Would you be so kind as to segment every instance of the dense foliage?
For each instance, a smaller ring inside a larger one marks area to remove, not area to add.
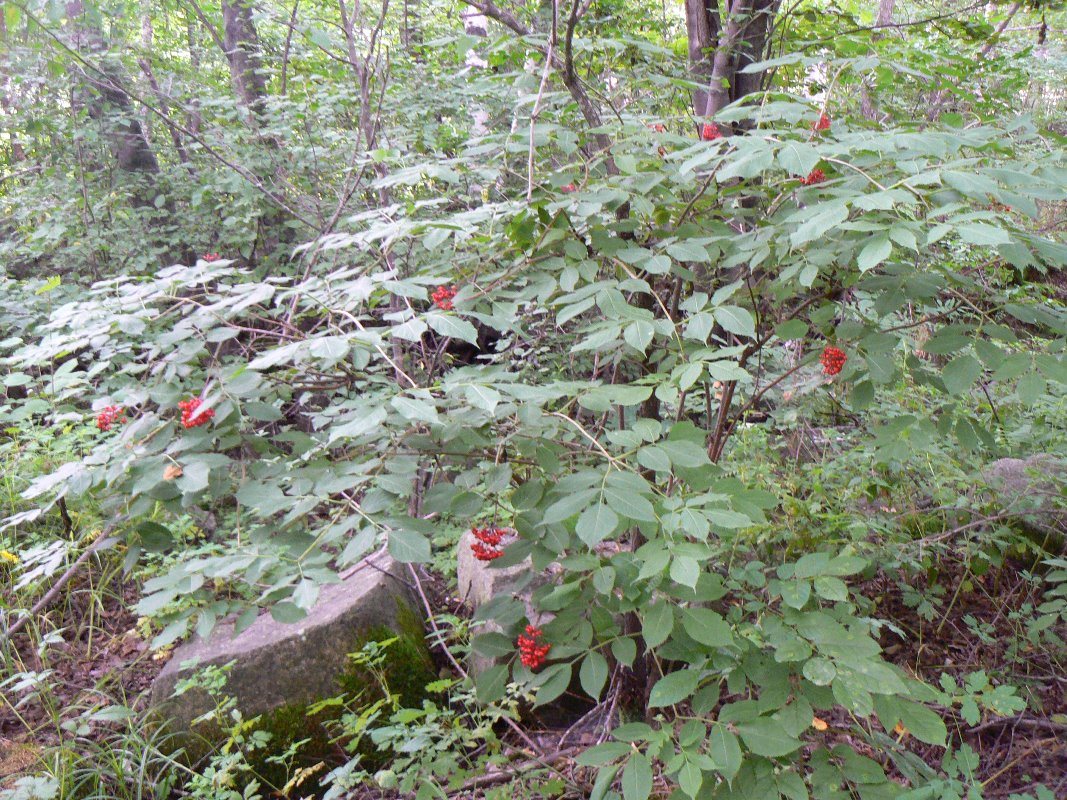
[[[301,620],[324,585],[376,547],[449,578],[457,535],[482,524],[510,531],[494,568],[528,563],[546,621],[533,628],[522,599],[500,596],[469,621],[447,615],[434,622],[435,640],[502,660],[469,681],[455,672],[420,710],[379,705],[344,730],[394,756],[385,770],[352,757],[323,786],[333,797],[375,780],[382,789],[439,797],[506,753],[501,723],[581,690],[613,728],[542,796],[866,798],[982,796],[978,761],[965,730],[1028,709],[1050,713],[1006,671],[931,672],[887,656],[888,643],[911,638],[881,601],[891,591],[924,620],[948,619],[958,594],[992,569],[1023,576],[1031,604],[1016,616],[1015,665],[1045,649],[1055,671],[1065,663],[1062,538],[1037,537],[983,491],[983,468],[999,457],[1065,452],[1064,160],[1061,85],[1047,82],[1063,52],[1010,38],[974,14],[908,10],[917,26],[874,30],[861,10],[812,3],[779,11],[762,60],[738,68],[761,85],[708,118],[692,114],[685,20],[678,8],[630,2],[516,7],[470,4],[493,19],[484,38],[451,5],[71,4],[4,2],[0,264],[7,517],[0,535],[10,604],[0,623],[5,704],[13,711],[48,697],[50,624],[22,615],[85,552],[138,587],[129,601],[156,650],[212,629],[220,618]],[[97,796],[134,796],[133,784],[215,798],[262,792],[243,754],[270,746],[235,725],[232,750],[191,771],[164,758],[96,785]],[[77,796],[78,769],[54,766],[22,780],[12,797]],[[159,752],[134,716],[121,746]],[[1062,11],[1009,13],[1056,27]],[[76,742],[68,719],[57,752],[85,752]],[[304,796],[296,777],[278,796]]]

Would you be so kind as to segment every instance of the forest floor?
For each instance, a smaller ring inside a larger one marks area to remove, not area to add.
[[[966,675],[979,670],[1011,679],[1027,702],[1027,710],[1015,715],[989,718],[973,727],[958,718],[946,720],[950,730],[981,757],[977,775],[987,799],[1006,798],[1042,782],[1058,798],[1067,797],[1067,683],[1053,652],[1025,645],[1018,628],[1017,612],[1036,601],[1032,583],[1017,577],[1025,565],[1007,563],[978,577],[958,564],[958,575],[939,575],[939,584],[961,587],[943,613],[922,616],[902,597],[901,583],[883,574],[867,582],[862,593],[877,601],[878,617],[890,624],[883,627],[882,644],[888,660],[936,685],[946,673],[961,683]],[[66,606],[49,611],[51,623],[65,631],[64,639],[48,646],[49,690],[13,707],[0,707],[0,788],[9,788],[17,777],[34,771],[52,748],[74,733],[83,741],[101,741],[114,733],[115,723],[100,721],[84,725],[83,710],[112,700],[143,711],[151,682],[167,661],[166,654],[154,654],[138,631],[137,618],[127,610],[137,600],[132,585],[113,587],[111,592],[94,593],[90,579],[83,577]],[[575,733],[557,720],[531,717],[527,720],[529,739],[545,744],[575,740]],[[858,752],[878,761],[884,758],[850,733],[851,719],[827,717],[829,728]],[[427,588],[442,612],[463,613],[444,579],[427,574]],[[26,672],[35,672],[46,666],[26,635],[19,635],[14,642]],[[908,747],[934,769],[940,769],[943,749],[911,741]],[[557,766],[567,773],[579,770],[563,758]],[[90,615],[87,598],[100,598]],[[581,708],[584,701],[575,694],[572,706]],[[902,781],[886,761],[887,773]],[[383,797],[381,790],[374,788],[373,797]],[[468,796],[485,796],[480,789]],[[516,750],[527,746],[515,740]],[[898,731],[898,741],[909,734]]]

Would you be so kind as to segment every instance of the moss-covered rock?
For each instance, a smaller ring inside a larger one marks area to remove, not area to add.
[[[983,478],[992,491],[994,501],[1000,512],[1037,546],[1048,552],[1058,554],[1064,552],[1067,535],[1067,504],[1064,499],[1067,485],[1067,461],[1048,454],[1038,454],[1025,459],[1005,458],[995,461],[984,471]]]
[[[399,566],[383,553],[367,558],[340,583],[323,587],[320,598],[306,618],[297,623],[282,624],[265,614],[235,637],[232,622],[219,625],[207,640],[197,640],[179,648],[152,687],[152,702],[167,733],[171,750],[184,749],[189,760],[197,760],[228,740],[230,720],[193,724],[196,719],[216,708],[220,697],[232,698],[244,721],[260,717],[253,729],[271,733],[270,753],[280,753],[293,742],[309,739],[296,758],[305,765],[340,753],[332,742],[328,722],[339,717],[344,707],[335,704],[313,715],[309,710],[317,702],[342,695],[359,703],[375,702],[383,692],[370,672],[350,657],[370,642],[396,639],[384,652],[381,669],[392,692],[404,702],[417,704],[427,683],[435,677],[425,641],[422,620],[404,582],[399,579]],[[176,684],[207,667],[224,668],[225,684],[221,691],[195,688],[173,697]],[[265,778],[278,778],[284,767],[257,763],[257,772]]]

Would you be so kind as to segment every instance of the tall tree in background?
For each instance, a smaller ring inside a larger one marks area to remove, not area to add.
[[[230,68],[231,78],[237,97],[243,106],[257,116],[263,113],[267,92],[259,50],[259,42],[250,4],[241,0],[222,0],[221,7],[223,23],[222,47]]]
[[[70,0],[66,5],[69,46],[83,58],[74,79],[76,101],[85,107],[90,117],[101,124],[119,170],[127,172],[159,173],[159,164],[125,86],[127,79],[116,62],[108,57],[108,46],[95,15],[88,10],[83,0]]]
[[[690,0],[684,0],[690,69],[694,79],[705,87],[692,91],[693,111],[697,117],[710,117],[729,104],[761,89],[764,72],[743,72],[746,67],[763,59],[780,5],[779,0]]]

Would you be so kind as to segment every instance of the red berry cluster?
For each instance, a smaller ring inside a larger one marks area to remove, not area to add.
[[[200,398],[192,398],[178,403],[178,406],[181,411],[181,423],[187,430],[207,423],[215,414],[214,409],[207,409],[201,412],[197,411],[202,402]]]
[[[477,541],[471,543],[471,549],[476,559],[480,561],[491,561],[503,556],[505,551],[499,546],[506,533],[505,529],[497,528],[482,528],[472,527],[471,532]]]
[[[220,255],[215,252],[207,253],[202,256],[202,260],[209,263],[220,260]]]
[[[536,669],[543,664],[552,645],[543,643],[541,639],[543,632],[538,628],[532,625],[527,625],[524,633],[519,636],[517,642],[521,663],[528,668],[532,670]]]
[[[654,123],[647,126],[652,130],[657,133],[666,133],[666,128],[663,123]]]
[[[453,299],[457,293],[456,287],[439,286],[431,295],[435,305],[442,310],[450,310],[454,308]]]
[[[820,131],[829,130],[831,126],[831,121],[829,116],[825,112],[820,114],[819,118],[812,124],[812,130],[817,132]]]
[[[833,376],[840,373],[847,359],[846,353],[834,346],[827,346],[824,350],[820,358],[824,373],[829,376]]]
[[[561,192],[566,193],[572,193],[577,190],[576,186],[573,182],[568,184],[561,187]]]
[[[705,123],[702,128],[701,133],[701,139],[705,141],[713,141],[723,137],[723,135],[718,127],[715,123]]]
[[[807,176],[800,179],[801,184],[808,186],[816,185],[825,181],[826,177],[824,171],[818,168],[814,168]]]
[[[106,406],[98,412],[96,419],[96,425],[99,430],[104,432],[109,431],[114,424],[121,424],[127,422],[124,410],[121,406],[113,406]]]

